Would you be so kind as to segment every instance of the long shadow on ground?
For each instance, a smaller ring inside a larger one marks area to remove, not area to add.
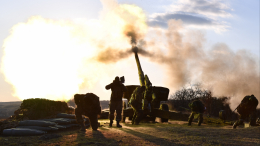
[[[167,139],[161,138],[146,134],[135,131],[125,127],[123,128],[119,129],[125,132],[141,138],[152,143],[159,145],[165,145],[163,146],[172,145],[177,145],[184,146],[184,144],[179,144],[175,142],[178,142],[178,140],[172,141]]]
[[[235,145],[260,145],[260,136],[259,138],[260,131],[260,127],[244,128],[234,129],[228,128],[228,129],[221,127],[215,127],[203,126],[199,127],[194,125],[194,126],[189,127],[175,126],[170,127],[161,127],[157,128],[155,132],[159,132],[163,131],[169,134],[174,135],[180,139],[181,140],[188,142],[190,138],[195,144],[199,144],[204,145],[202,144],[217,145],[230,145],[228,146]]]
[[[92,131],[86,132],[87,133],[82,132],[78,134],[77,133],[77,137],[76,141],[77,141],[79,146],[84,145],[93,145],[97,146],[110,145],[117,146],[119,145],[118,141],[117,141],[114,139],[109,139],[105,137],[102,133],[103,132],[101,132],[97,130],[98,131],[94,131],[90,132]]]

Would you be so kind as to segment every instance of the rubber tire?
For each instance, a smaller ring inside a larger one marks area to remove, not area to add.
[[[151,120],[150,121],[154,123],[155,123],[156,117],[151,117]]]
[[[169,111],[169,108],[167,104],[164,103],[160,105],[160,110],[167,111]],[[162,118],[161,117],[161,122],[168,122],[168,119]]]

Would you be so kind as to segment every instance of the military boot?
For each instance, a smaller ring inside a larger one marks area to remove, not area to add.
[[[192,120],[190,117],[188,121],[188,126],[191,126]]]
[[[236,129],[236,128],[238,125],[238,121],[234,123],[232,128],[235,129]]]
[[[121,121],[117,121],[117,126],[118,128],[122,128],[122,126],[118,123]]]
[[[233,124],[233,129],[237,129],[235,128],[240,125],[244,125],[244,121],[245,120],[241,119],[237,121]]]
[[[80,131],[85,132],[86,130],[85,125],[86,124],[82,123],[79,125],[81,126]]]
[[[135,123],[136,117],[135,113],[132,119],[132,125],[136,124]]]
[[[135,118],[133,126],[134,125],[139,125],[139,121],[140,120],[136,119]]]
[[[110,120],[109,128],[110,127],[112,127],[113,121],[114,120]]]
[[[134,125],[139,125],[139,122],[135,122]]]
[[[189,117],[188,122],[188,126],[191,126],[192,120],[193,122],[194,116],[192,112],[191,115]]]
[[[201,126],[201,124],[203,121],[203,117],[202,113],[199,117],[198,124],[198,126]]]

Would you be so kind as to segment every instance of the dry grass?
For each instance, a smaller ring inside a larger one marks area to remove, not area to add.
[[[115,124],[113,128],[109,128],[107,124],[108,120],[101,120],[101,125],[105,125],[102,127],[100,127],[98,131],[92,131],[91,129],[87,129],[86,133],[79,132],[76,130],[69,130],[57,133],[56,134],[62,135],[57,138],[41,140],[41,136],[19,137],[0,137],[0,145],[30,145],[34,146],[39,145],[64,146],[77,145],[122,145],[127,145],[131,146],[140,145],[230,145],[260,145],[260,127],[240,128],[234,129],[230,126],[214,125],[203,125],[199,127],[194,122],[192,126],[187,126],[187,122],[179,121],[171,121],[168,123],[163,124],[159,123],[141,123],[140,125],[134,126],[129,123],[122,124],[124,128],[115,128]]]

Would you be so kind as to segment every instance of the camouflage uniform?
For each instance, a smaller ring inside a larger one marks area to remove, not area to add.
[[[92,93],[88,93],[86,94],[75,94],[74,97],[75,105],[76,103],[77,107],[75,110],[75,113],[77,121],[81,126],[81,130],[84,131],[85,131],[85,126],[84,121],[82,117],[82,115],[84,115],[88,117],[90,121],[91,126],[93,130],[97,130],[98,126],[98,121],[97,116],[101,113],[101,109],[99,99],[99,97]]]
[[[255,126],[256,124],[256,108],[258,104],[258,102],[257,98],[253,95],[249,96],[250,95],[246,96],[245,96],[241,102],[242,103],[238,106],[237,111],[239,114],[239,120],[234,123],[233,127],[234,129],[238,126],[242,124],[243,124],[244,120],[245,119],[249,117],[249,119],[250,123],[248,123],[252,126]]]
[[[142,106],[143,92],[145,88],[144,86],[140,87],[137,87],[133,92],[131,96],[131,98],[129,103],[133,109],[134,110],[134,114],[132,120],[132,124],[134,124],[138,125],[142,118],[143,114]]]
[[[116,115],[117,127],[121,127],[123,126],[119,125],[119,121],[121,121],[122,106],[122,102],[123,92],[127,91],[126,90],[126,87],[119,81],[119,77],[116,77],[114,81],[110,84],[105,87],[108,91],[110,89],[112,90],[110,102],[110,110],[109,114],[110,124],[109,126],[111,127],[114,119],[114,113],[116,110]]]
[[[193,120],[195,115],[195,118],[198,118],[198,126],[200,126],[203,121],[203,112],[205,111],[205,107],[203,103],[198,99],[195,99],[195,100],[190,103],[189,102],[189,107],[190,107],[192,111],[189,117],[188,124],[188,125],[192,125],[191,124]]]
[[[145,75],[145,81],[144,79],[145,85],[144,98],[142,108],[144,111],[148,111],[147,110],[151,112],[152,115],[153,113],[152,109],[156,108],[155,107],[156,99],[155,93],[154,95],[152,84],[149,79],[147,75]]]
[[[143,110],[147,109],[152,110],[154,108],[154,104],[156,100],[156,97],[153,91],[152,87],[149,87],[145,89],[144,94],[144,100],[142,108]]]

